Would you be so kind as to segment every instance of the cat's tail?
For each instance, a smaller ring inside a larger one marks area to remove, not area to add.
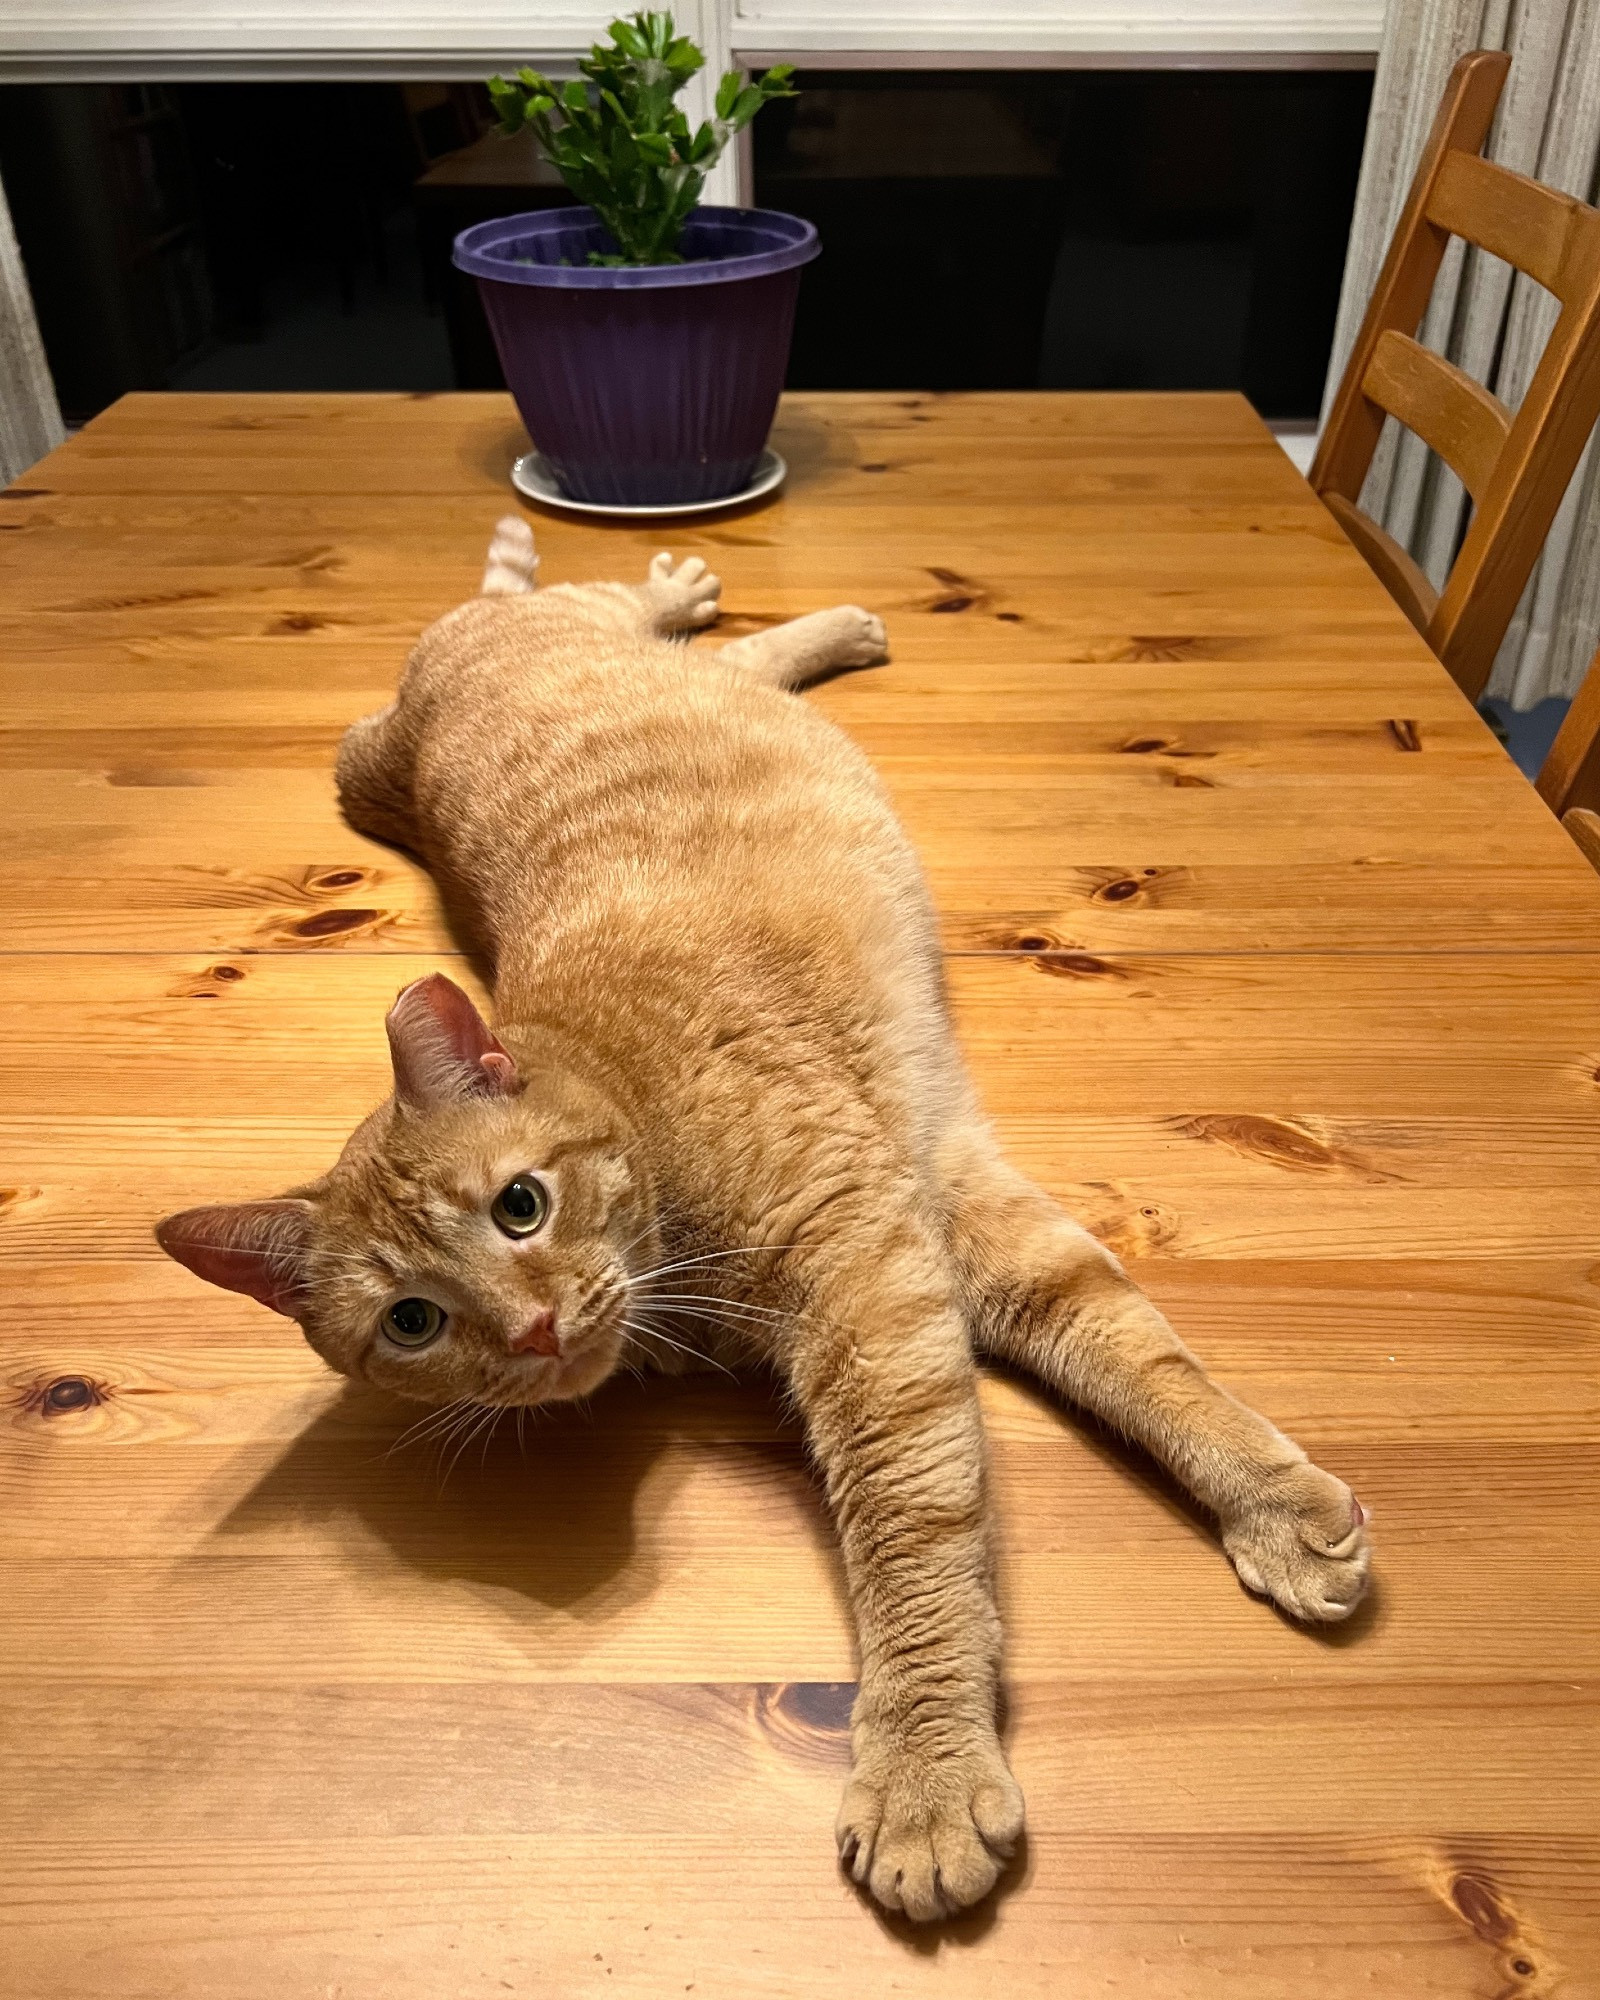
[[[506,515],[498,521],[489,549],[480,595],[530,593],[535,587],[539,559],[535,549],[533,533],[528,523],[519,516]]]

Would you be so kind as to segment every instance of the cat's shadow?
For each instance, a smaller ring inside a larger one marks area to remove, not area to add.
[[[422,1412],[361,1384],[347,1383],[263,1476],[233,1502],[217,1526],[219,1536],[278,1539],[311,1523],[354,1520],[357,1539],[383,1546],[407,1569],[515,1605],[516,1598],[563,1613],[566,1623],[599,1624],[649,1597],[660,1583],[654,1536],[638,1532],[643,1511],[666,1513],[709,1432],[748,1444],[755,1456],[782,1459],[799,1488],[811,1484],[800,1460],[798,1434],[790,1438],[761,1385],[741,1386],[695,1378],[609,1382],[590,1402],[529,1413],[520,1436],[513,1411],[487,1436],[406,1437]]]

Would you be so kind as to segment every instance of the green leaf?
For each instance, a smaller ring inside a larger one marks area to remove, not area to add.
[[[704,66],[705,59],[703,54],[694,43],[686,38],[681,38],[671,44],[664,57],[665,65],[680,87]]]
[[[678,35],[670,12],[642,11],[610,23],[609,40],[596,42],[579,63],[580,79],[558,85],[528,66],[511,82],[495,76],[488,88],[503,131],[530,128],[572,192],[595,209],[618,248],[590,256],[595,264],[679,262],[681,228],[703,193],[705,169],[719,157],[732,132],[742,129],[769,98],[791,94],[792,65],[776,64],[756,83],[745,84],[737,71],[720,79],[715,118],[693,129],[675,99],[705,62],[691,38]]]

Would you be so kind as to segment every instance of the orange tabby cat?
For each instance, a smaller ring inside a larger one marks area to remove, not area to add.
[[[835,1513],[860,1636],[853,1771],[836,1828],[843,1862],[883,1905],[929,1920],[984,1896],[1023,1828],[1023,1803],[995,1732],[1000,1630],[992,1595],[974,1350],[1004,1357],[1146,1446],[1212,1513],[1242,1581],[1304,1619],[1342,1619],[1363,1594],[1368,1558],[1361,1511],[1346,1486],[1213,1382],[1110,1255],[1001,1156],[975,1102],[948,1023],[936,923],[917,864],[866,758],[790,691],[821,674],[885,658],[881,623],[854,607],[823,611],[710,651],[667,641],[716,618],[719,584],[700,561],[657,556],[644,583],[533,588],[532,534],[513,518],[498,528],[481,594],[423,634],[392,706],[349,730],[337,762],[341,799],[352,823],[425,859],[495,971],[496,1029],[440,974],[409,985],[388,1015],[395,1093],[359,1127],[330,1173],[278,1201],[188,1211],[160,1225],[161,1244],[193,1270],[296,1319],[335,1369],[437,1405],[519,1406],[586,1394],[627,1358],[675,1370],[686,1356],[771,1364],[802,1411]]]

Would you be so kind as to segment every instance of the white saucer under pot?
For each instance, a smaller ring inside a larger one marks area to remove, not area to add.
[[[750,482],[735,492],[714,498],[679,504],[621,505],[573,499],[562,491],[537,451],[531,451],[516,460],[510,472],[515,490],[530,500],[563,512],[580,515],[614,517],[667,518],[693,515],[723,510],[751,502],[775,490],[787,476],[787,463],[779,453],[769,448],[763,449]]]

